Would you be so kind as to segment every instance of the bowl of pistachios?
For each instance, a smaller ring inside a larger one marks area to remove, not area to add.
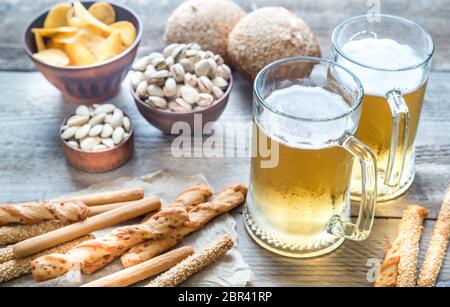
[[[196,43],[189,44],[172,44],[168,46],[161,52],[153,52],[137,60],[132,67],[131,80],[131,91],[137,107],[144,118],[151,124],[165,133],[175,135],[186,132],[187,127],[194,134],[194,127],[203,127],[208,123],[215,122],[221,115],[226,107],[233,84],[231,69],[225,63],[221,56],[210,51],[205,51]]]

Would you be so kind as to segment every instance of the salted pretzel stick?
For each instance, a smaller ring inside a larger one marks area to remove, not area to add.
[[[186,210],[179,208],[167,208],[154,215],[150,220],[145,223],[136,225],[120,227],[100,238],[85,242],[75,247],[65,254],[52,254],[41,257],[32,262],[32,274],[34,279],[39,282],[55,278],[75,269],[79,266],[84,273],[90,274],[102,268],[113,261],[117,257],[121,255],[133,246],[149,239],[160,239],[172,233],[174,229],[181,226],[189,219]]]
[[[187,246],[186,247],[182,247],[164,254],[142,263],[133,267],[122,270],[84,285],[81,287],[125,287],[154,276],[171,268],[181,261],[194,253],[194,251],[191,247]]]
[[[200,252],[193,255],[187,258],[168,271],[162,274],[145,286],[148,287],[173,287],[181,283],[197,272],[217,261],[221,257],[234,246],[232,238],[228,235],[224,235]]]
[[[245,201],[247,190],[247,186],[240,184],[231,184],[223,189],[212,201],[200,204],[193,208],[189,213],[189,222],[185,223],[173,236],[159,240],[147,241],[132,248],[121,257],[121,262],[124,267],[129,267],[140,263],[146,260],[150,259],[176,245],[187,235],[201,228],[212,219],[226,212],[228,212],[240,205]]]
[[[404,210],[399,229],[399,234],[387,251],[381,268],[379,280],[373,284],[376,287],[414,287],[416,284],[416,268],[419,250],[420,236],[421,238],[423,227],[423,221],[427,215],[427,209],[416,205],[408,205]]]
[[[447,249],[450,231],[450,187],[449,185],[436,223],[424,261],[421,268],[418,280],[418,286],[423,287],[434,287]]]
[[[124,202],[138,200],[142,199],[144,196],[144,190],[141,188],[131,188],[133,189],[128,189],[113,191],[104,192],[85,195],[73,196],[63,197],[52,201],[56,202],[81,201],[88,206],[92,206],[108,204],[120,202]]]
[[[68,223],[84,220],[88,217],[89,209],[85,204],[79,201],[56,202],[44,201],[34,202],[12,205],[14,204],[8,204],[0,205],[0,226],[12,224],[33,224],[45,221],[53,220],[57,220]]]
[[[37,236],[44,234],[63,227],[69,225],[70,223],[58,221],[54,221],[43,222],[35,224],[26,225],[22,225],[4,226],[0,227],[0,246],[12,244]],[[139,201],[130,201],[128,202],[123,202],[89,207],[89,217],[103,213],[121,207],[133,205]]]
[[[160,202],[158,198],[152,197],[153,198],[142,199],[133,205],[122,207],[91,217],[84,221],[75,223],[42,235],[28,239],[24,241],[17,243],[13,246],[15,258],[20,258],[28,256],[69,241],[88,234],[94,231],[118,224],[123,222],[143,215],[160,208]]]
[[[73,247],[83,242],[94,238],[95,237],[90,235],[88,236],[82,237],[53,248],[32,256],[15,260],[11,260],[4,263],[0,264],[0,283],[6,282],[19,277],[23,275],[31,273],[31,267],[30,262],[38,257],[48,254],[53,253],[64,253]]]

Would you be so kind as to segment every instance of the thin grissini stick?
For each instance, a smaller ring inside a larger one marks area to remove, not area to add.
[[[232,238],[228,235],[224,235],[216,240],[212,245],[197,253],[187,258],[168,271],[162,274],[152,281],[145,287],[173,287],[181,283],[197,272],[217,261],[221,257],[234,246]]]
[[[4,263],[0,264],[0,283],[6,282],[24,275],[31,273],[31,261],[36,258],[47,254],[54,253],[65,253],[71,248],[83,242],[94,238],[94,236],[89,235],[74,240],[61,245],[42,252],[38,254],[24,258],[11,260]]]
[[[148,241],[137,245],[132,248],[121,257],[121,262],[124,267],[129,267],[140,263],[146,260],[150,259],[176,245],[187,235],[201,228],[211,220],[218,216],[231,210],[244,203],[247,191],[247,187],[242,184],[231,184],[223,189],[212,201],[198,205],[188,212],[189,216],[189,222],[185,223],[181,228],[177,230],[173,236],[159,240]]]
[[[125,287],[139,282],[168,270],[176,265],[188,257],[195,253],[191,246],[185,246],[169,252],[130,268],[125,269],[99,279],[84,285],[81,287]]]
[[[150,239],[160,239],[171,234],[173,230],[182,225],[187,221],[188,217],[186,210],[179,208],[167,208],[154,215],[150,220],[143,224],[121,227],[114,230],[102,237],[95,240],[85,242],[75,247],[65,254],[52,254],[38,258],[32,262],[32,274],[34,279],[39,282],[55,278],[64,274],[69,271],[80,267],[83,273],[90,274],[102,268],[124,253],[130,248],[135,245]]]
[[[420,270],[418,281],[418,286],[423,287],[431,287],[435,286],[436,280],[439,274],[445,254],[447,249],[450,231],[450,186],[449,186],[437,220],[435,226],[425,258],[425,259]]]
[[[188,211],[192,209],[197,205],[205,202],[208,198],[212,196],[213,192],[211,188],[203,184],[198,184],[182,191],[177,197],[174,201],[169,207],[179,207],[183,208]],[[142,222],[144,222],[151,218],[154,213],[150,213],[144,218]]]
[[[15,257],[20,258],[32,255],[39,252],[88,234],[94,231],[102,229],[137,217],[160,208],[160,199],[155,197],[151,197],[139,201],[132,205],[118,208],[89,218],[84,221],[75,223],[42,235],[28,239],[24,241],[15,244],[13,248]]]
[[[115,191],[111,191],[91,194],[85,195],[73,196],[63,197],[52,201],[61,202],[74,201],[76,200],[81,201],[87,206],[94,206],[115,203],[120,202],[124,202],[138,200],[142,199],[144,196],[144,190],[141,188],[134,188],[128,189]]]
[[[44,234],[65,226],[70,224],[57,221],[49,221],[36,224],[27,225],[23,225],[5,226],[0,227],[0,246],[12,244],[31,238],[37,236]]]
[[[374,283],[374,287],[416,287],[416,268],[419,250],[420,236],[421,238],[423,227],[423,222],[428,213],[425,208],[415,205],[408,205],[404,210],[399,229],[399,234],[387,251],[380,272],[379,280]]]
[[[75,222],[84,220],[88,217],[89,209],[83,202],[79,201],[56,202],[44,201],[34,202],[12,205],[14,204],[8,204],[0,205],[0,226],[12,224],[32,224],[52,220],[58,220],[62,222]]]
[[[22,225],[4,226],[0,227],[0,246],[12,244],[46,233],[50,232],[59,228],[61,228],[70,224],[65,222],[55,221],[48,221],[35,224],[26,225]],[[120,207],[132,205],[139,201],[131,201],[129,202],[123,202],[89,207],[89,217],[103,213]]]
[[[403,233],[400,251],[400,258],[398,268],[397,287],[415,287],[417,278],[416,275],[416,269],[419,252],[419,244],[423,229],[423,222],[428,213],[426,209],[420,206],[410,205],[412,206],[407,206],[403,213],[403,219],[400,228],[400,233]]]

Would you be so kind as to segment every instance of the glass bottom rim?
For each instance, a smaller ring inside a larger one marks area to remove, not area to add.
[[[386,202],[394,199],[399,197],[405,193],[411,186],[414,181],[416,173],[415,168],[415,166],[411,171],[407,181],[404,182],[404,183],[394,190],[391,188],[387,191],[383,193],[377,193],[377,202]],[[358,203],[361,199],[361,195],[360,194],[350,193],[351,202],[352,201],[358,201]]]
[[[289,252],[285,250],[275,248],[260,238],[252,231],[250,226],[246,217],[248,212],[244,212],[243,217],[245,228],[250,237],[259,245],[265,249],[273,253],[286,257],[303,259],[317,257],[325,255],[332,252],[341,246],[345,240],[344,238],[339,238],[336,242],[329,246],[321,250],[311,252],[299,253],[293,252]]]

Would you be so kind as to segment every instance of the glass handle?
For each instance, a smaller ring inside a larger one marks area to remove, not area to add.
[[[392,187],[399,185],[403,173],[409,139],[410,119],[410,114],[406,103],[401,93],[397,89],[389,92],[386,96],[392,115],[392,129],[388,162],[384,181],[385,185]]]
[[[361,165],[362,179],[362,189],[359,213],[356,223],[352,223],[344,220],[339,216],[334,216],[329,223],[327,227],[327,231],[337,236],[356,241],[363,241],[369,236],[373,222],[375,213],[377,189],[376,158],[369,148],[353,136],[350,136],[340,145],[358,159]]]

